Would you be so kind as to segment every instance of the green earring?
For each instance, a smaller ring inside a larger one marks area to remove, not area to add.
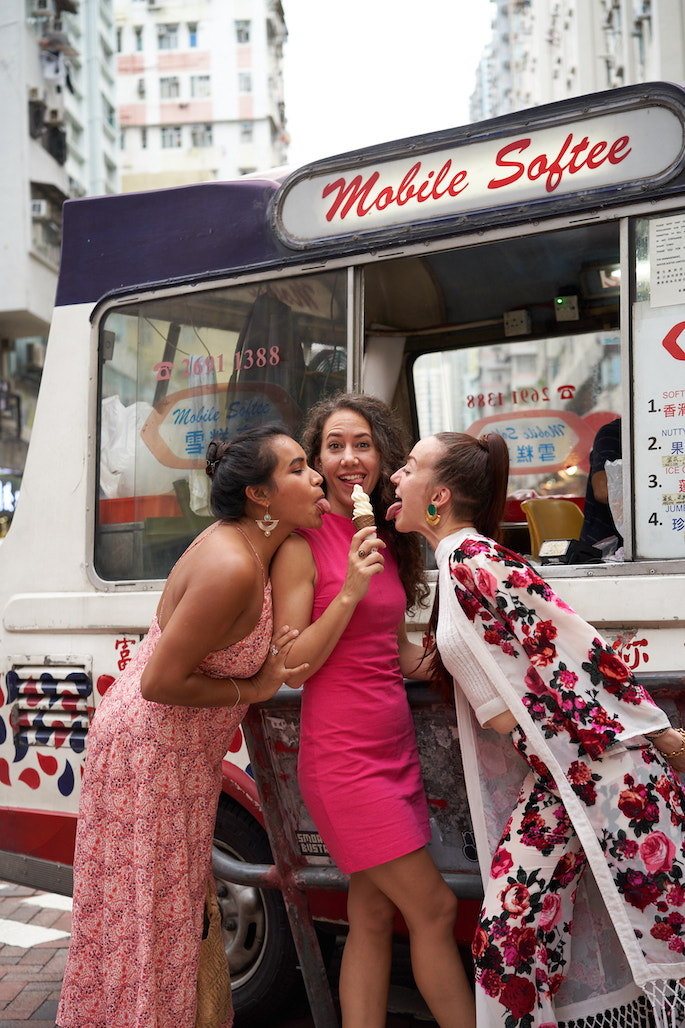
[[[433,527],[437,525],[440,520],[440,516],[434,503],[429,503],[425,515],[425,520],[427,524]]]

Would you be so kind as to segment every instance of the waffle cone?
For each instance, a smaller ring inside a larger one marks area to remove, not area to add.
[[[363,515],[352,518],[355,531],[361,530],[363,528],[375,526],[375,517],[372,515]]]

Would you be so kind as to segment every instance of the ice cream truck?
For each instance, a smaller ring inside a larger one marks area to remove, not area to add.
[[[342,389],[378,394],[399,412],[411,440],[441,430],[502,433],[509,446],[511,473],[503,533],[505,544],[531,557],[561,596],[597,627],[680,725],[685,670],[685,89],[670,83],[650,83],[576,98],[484,122],[386,143],[286,171],[149,192],[81,199],[65,203],[59,282],[30,446],[14,518],[0,549],[0,877],[68,893],[81,777],[93,712],[144,636],[172,564],[210,519],[204,461],[207,443],[261,422],[279,420],[297,437],[313,401]],[[236,1007],[255,1023],[285,995],[317,934],[301,929],[308,919],[319,928],[344,916],[344,886],[296,792],[297,703],[280,695],[251,714],[226,755],[216,834],[219,887]],[[453,717],[427,688],[411,688],[438,861],[447,874],[462,875],[462,895],[477,902],[478,871],[463,794]],[[608,462],[609,504],[616,532],[588,547],[580,538],[596,433],[614,425],[616,451]],[[410,629],[420,638],[428,622],[428,610],[415,613]],[[291,783],[284,794],[270,787],[275,780]],[[288,847],[287,889],[281,847]],[[470,932],[467,901],[461,933]]]

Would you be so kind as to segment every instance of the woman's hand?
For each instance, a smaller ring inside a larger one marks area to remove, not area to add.
[[[348,564],[346,576],[341,592],[356,604],[367,593],[371,578],[375,575],[382,572],[384,564],[384,557],[380,551],[386,547],[385,543],[376,536],[376,531],[374,527],[368,527],[360,530],[353,536],[348,557]]]
[[[685,750],[682,749],[685,739],[678,730],[671,728],[651,740],[652,746],[664,755],[670,753],[681,750],[676,756],[666,758],[671,767],[679,773],[685,773]]]
[[[305,676],[310,664],[305,663],[292,667],[286,667],[286,662],[293,643],[299,634],[298,630],[285,626],[274,631],[268,655],[261,669],[249,681],[250,685],[249,694],[243,698],[252,703],[262,702],[275,695],[281,685],[289,685],[291,679],[296,678],[297,682],[294,687],[299,686],[300,682]]]

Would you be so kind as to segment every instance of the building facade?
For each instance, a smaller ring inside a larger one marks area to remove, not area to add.
[[[229,179],[255,171],[280,166],[286,161],[287,140],[282,74],[282,54],[287,32],[280,0],[116,0],[116,26],[121,185],[124,192],[203,181]]]
[[[0,482],[0,534],[13,509],[26,454],[56,288],[61,239],[61,207],[67,198],[94,192],[109,192],[117,189],[116,138],[114,127],[114,30],[112,0],[3,0],[0,24],[0,102],[2,113],[4,158],[0,163]]]
[[[495,0],[496,12],[493,19],[492,38],[480,64],[470,108],[471,121],[477,121],[573,96],[659,79],[681,81],[685,80],[685,6],[681,0]]]

